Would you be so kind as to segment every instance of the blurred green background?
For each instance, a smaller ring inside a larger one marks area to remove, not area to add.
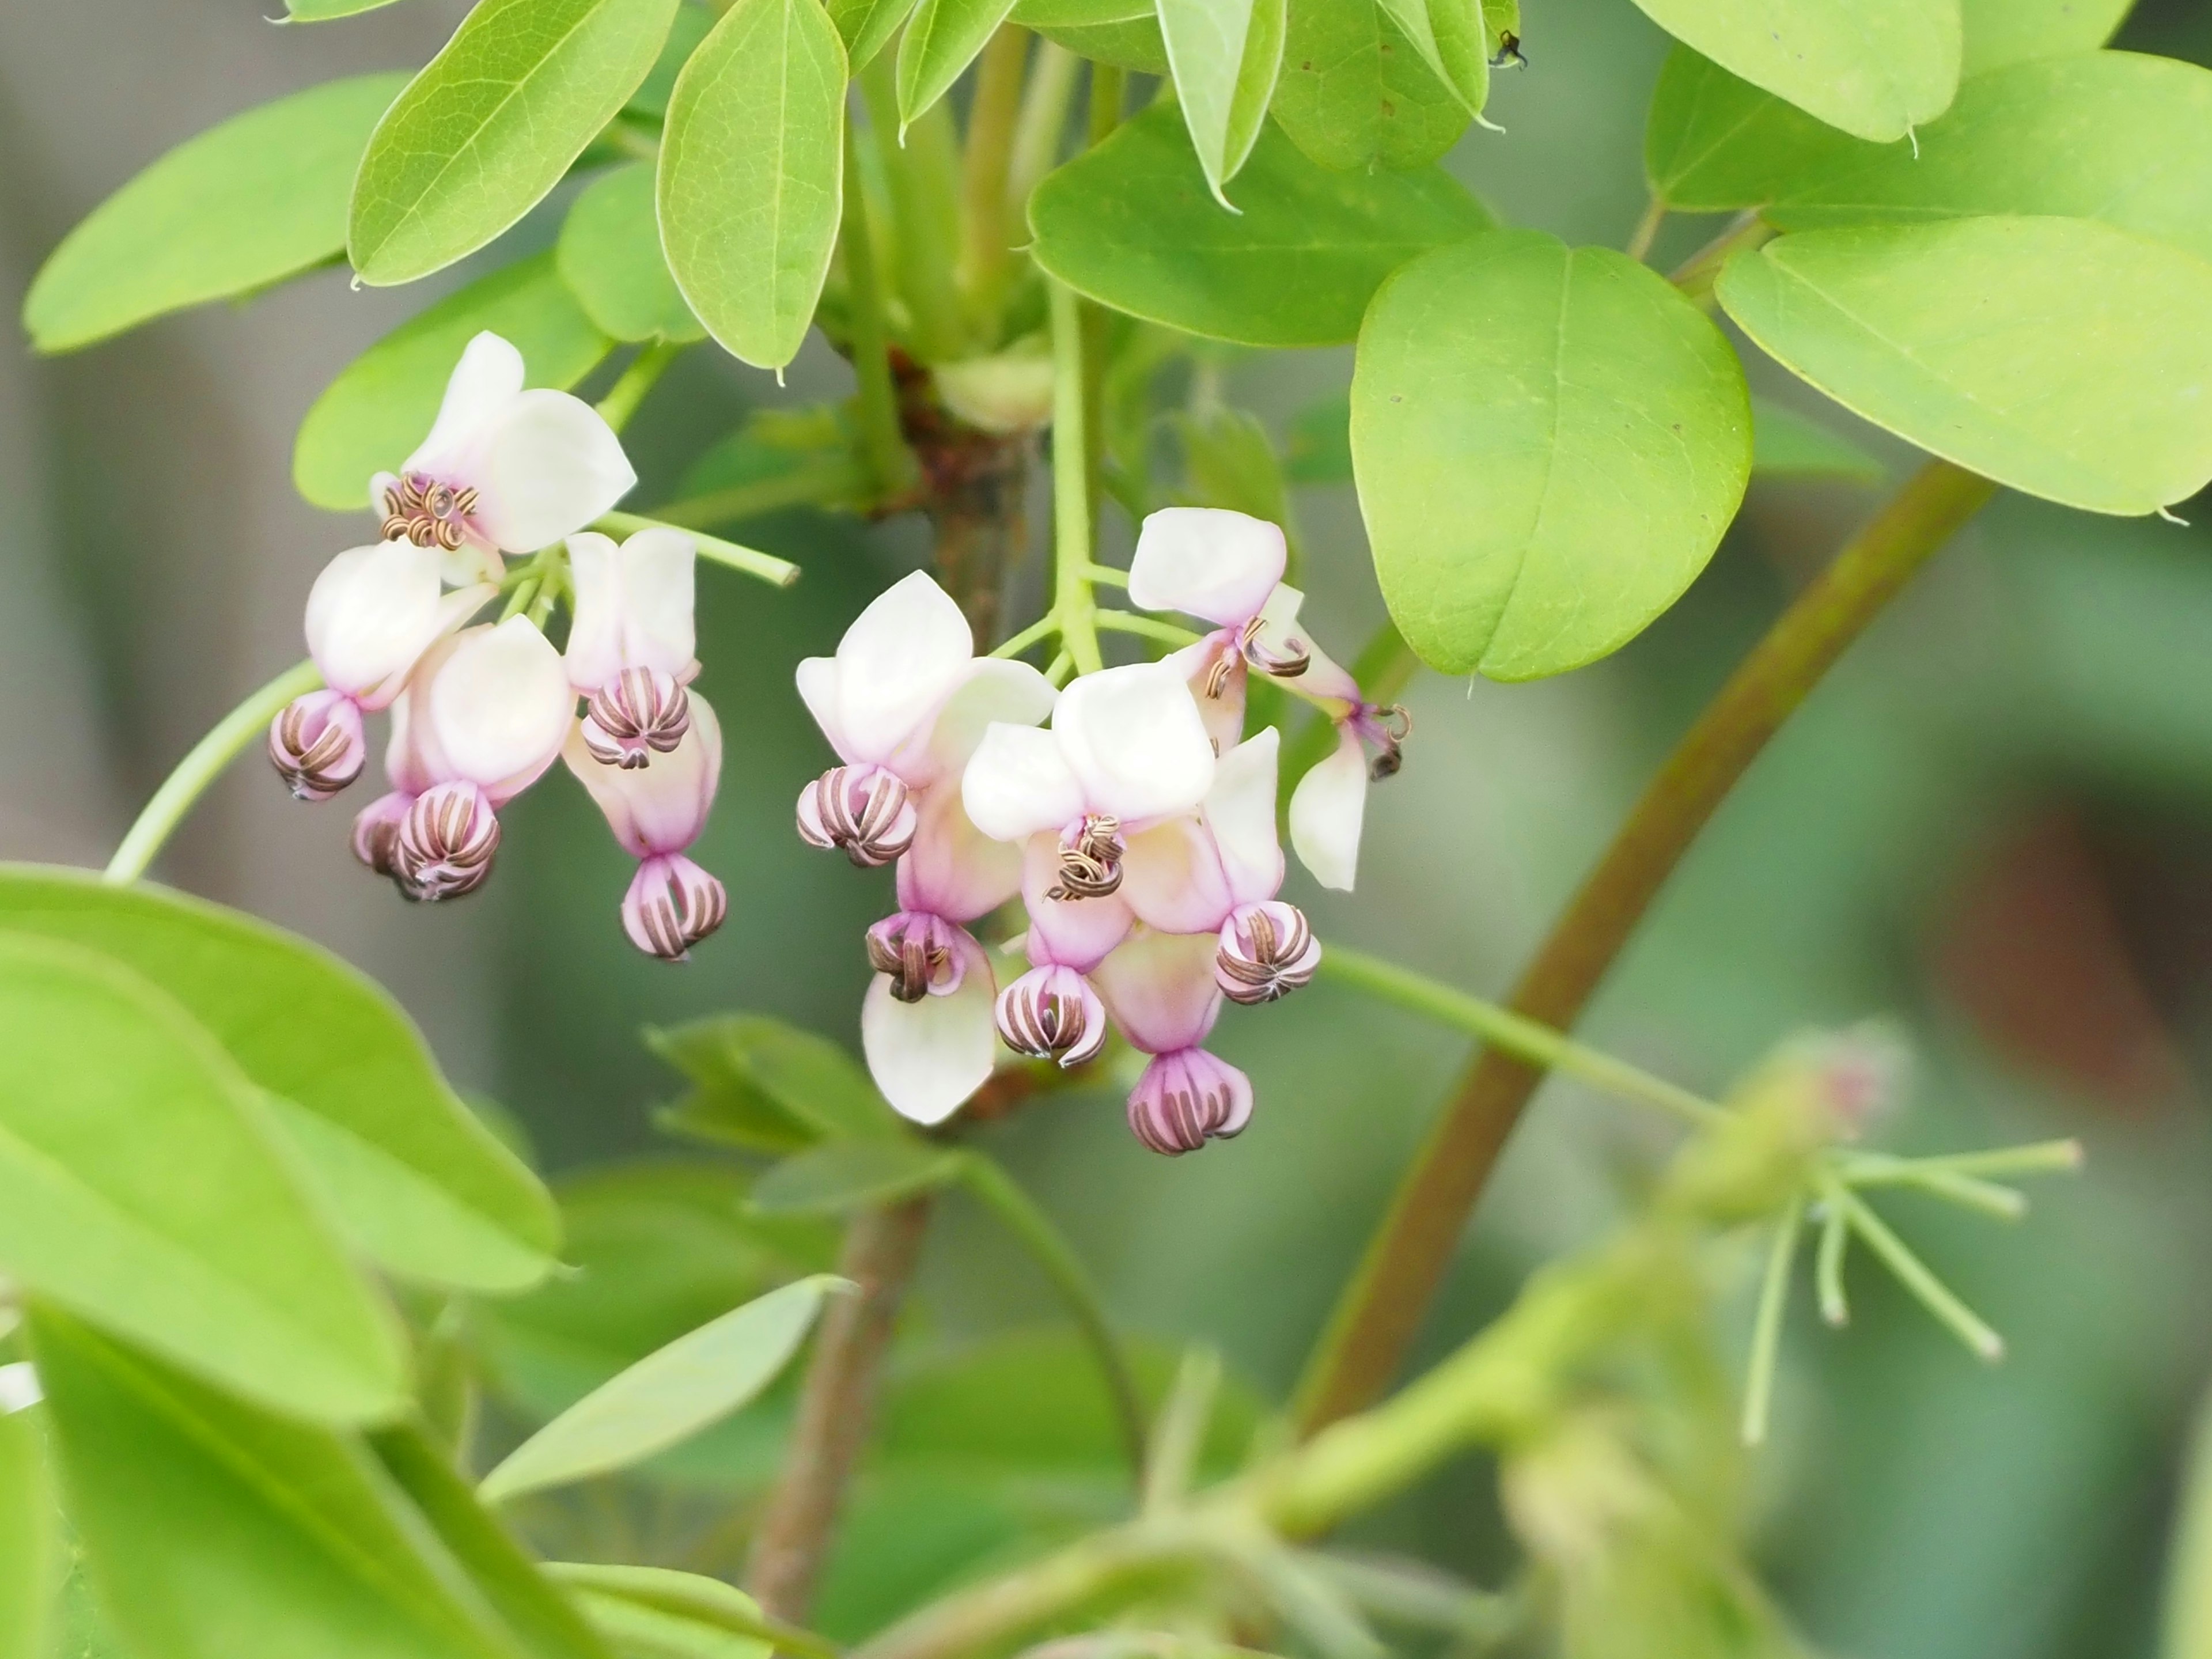
[[[1888,1285],[1863,1274],[1847,1334],[1792,1311],[1774,1442],[1753,1466],[1756,1555],[1816,1644],[1869,1659],[2107,1659],[2151,1652],[2182,1449],[2212,1353],[2206,1079],[2212,1063],[2212,501],[2197,527],[2094,519],[2006,496],[1952,547],[1823,686],[1720,814],[1603,994],[1587,1034],[1689,1085],[1714,1090],[1793,1028],[1887,1013],[1911,1034],[1919,1070],[1881,1143],[1914,1151],[2076,1133],[2091,1155],[2083,1179],[2040,1187],[2029,1219],[2011,1229],[1899,1198],[1897,1218],[2012,1346],[2002,1368],[1982,1369]],[[770,1012],[850,1041],[866,971],[859,931],[891,907],[889,879],[808,852],[791,832],[790,803],[826,752],[789,689],[795,659],[828,648],[866,599],[927,550],[921,528],[793,514],[749,526],[748,538],[807,568],[791,593],[703,574],[700,657],[729,742],[720,803],[698,856],[730,885],[732,921],[681,970],[637,957],[615,924],[628,866],[583,796],[558,777],[518,807],[488,896],[448,911],[410,912],[350,863],[343,810],[295,807],[258,767],[241,767],[170,854],[167,877],[319,936],[394,985],[459,1079],[511,1109],[550,1169],[673,1152],[648,1121],[675,1081],[639,1044],[640,1028],[730,1008]],[[297,608],[321,560],[366,528],[304,508],[286,483],[292,427],[331,374],[430,293],[354,293],[330,272],[242,307],[172,319],[72,359],[0,359],[0,854],[96,863],[167,765],[234,698],[297,653]],[[1323,931],[1486,993],[1502,989],[1675,735],[1778,610],[1872,505],[1872,487],[1766,480],[1688,598],[1613,659],[1529,687],[1419,680],[1406,771],[1373,797],[1358,895],[1293,890]],[[1063,1222],[1132,1328],[1218,1346],[1258,1401],[1278,1401],[1465,1048],[1459,1040],[1325,984],[1285,1012],[1229,1010],[1218,1047],[1255,1077],[1260,1112],[1243,1139],[1173,1164],[1140,1151],[1105,1092],[1051,1097],[984,1136]],[[0,12],[0,274],[14,302],[59,234],[148,158],[227,112],[333,74],[421,61],[459,14],[434,0],[321,28],[269,28],[251,0],[107,0]],[[1449,162],[1510,221],[1618,246],[1640,212],[1643,106],[1665,43],[1626,0],[1525,0],[1528,58]],[[1666,1142],[1626,1109],[1562,1084],[1546,1090],[1486,1200],[1425,1339],[1431,1355],[1465,1339],[1540,1261],[1602,1233]],[[891,1460],[873,1477],[823,1617],[850,1632],[1006,1540],[997,1510]],[[1054,1316],[1042,1282],[956,1200],[932,1236],[900,1411],[927,1414],[930,1360]],[[631,428],[647,503],[775,386],[767,376],[695,353]],[[1348,489],[1297,493],[1316,632],[1346,656],[1381,617]],[[1364,1532],[1490,1581],[1503,1556],[1487,1470],[1452,1469]],[[1349,352],[1234,359],[1228,392],[1276,427],[1343,387]],[[2212,64],[2212,15],[2197,0],[2145,0],[2120,43]],[[716,1279],[718,1177],[700,1176],[695,1278],[665,1291],[708,1314],[736,1299],[750,1268]],[[793,375],[793,399],[842,395],[842,367],[815,343]],[[1753,362],[1754,389],[1852,430],[1769,364]],[[757,1468],[765,1429],[717,1438],[730,1468]],[[1711,227],[1674,223],[1661,252],[1686,254]],[[1859,430],[1899,477],[1912,458]]]

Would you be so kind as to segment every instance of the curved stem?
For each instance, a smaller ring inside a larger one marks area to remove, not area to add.
[[[1178,649],[1198,642],[1202,636],[1194,631],[1144,615],[1123,611],[1100,609],[1094,614],[1093,622],[1097,628],[1136,635]]]
[[[638,352],[596,407],[604,420],[617,433],[624,428],[641,402],[665,372],[688,347],[684,343],[658,341],[647,343]]]
[[[277,714],[296,697],[322,687],[323,678],[312,661],[298,664],[254,691],[198,741],[170,774],[135,821],[103,873],[103,881],[121,885],[137,880],[204,792],[243,750],[264,732]]]
[[[683,528],[694,542],[700,556],[782,587],[788,587],[799,580],[801,568],[787,561],[683,526],[671,526],[654,518],[623,512],[611,512],[604,514],[591,526],[604,532],[627,536],[646,529],[668,527]]]
[[[1676,747],[1525,972],[1510,1004],[1515,1012],[1558,1029],[1571,1027],[1690,845],[1733,787],[1814,684],[1923,562],[1992,496],[1995,483],[1937,460],[1916,474],[1776,623]],[[1415,1158],[1331,1321],[1298,1392],[1297,1422],[1308,1434],[1378,1398],[1398,1372],[1505,1140],[1542,1073],[1492,1048],[1478,1054]]]
[[[1640,262],[1646,259],[1668,214],[1667,204],[1655,193],[1650,199],[1626,246],[1627,257]]]

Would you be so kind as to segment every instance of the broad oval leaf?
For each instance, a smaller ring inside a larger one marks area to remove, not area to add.
[[[706,332],[677,288],[660,247],[655,204],[653,168],[641,162],[617,168],[602,176],[577,197],[565,221],[556,253],[560,274],[596,327],[616,340],[689,342],[702,339]]]
[[[396,100],[375,128],[354,186],[348,249],[360,278],[374,286],[406,283],[444,267],[495,239],[538,202],[637,89],[653,68],[668,34],[678,0],[480,0],[447,45]]]
[[[768,1659],[779,1631],[749,1595],[719,1580],[665,1568],[555,1563],[546,1565],[549,1576],[568,1588],[595,1626],[625,1654],[681,1656],[684,1659]]]
[[[833,1215],[890,1201],[940,1187],[958,1178],[963,1166],[962,1155],[909,1138],[832,1141],[787,1158],[763,1175],[752,1188],[749,1208],[759,1214]]]
[[[48,1659],[47,1630],[55,1575],[57,1504],[50,1486],[42,1432],[29,1413],[0,1405],[0,1659]]]
[[[481,1484],[481,1496],[490,1503],[631,1466],[668,1449],[751,1401],[787,1363],[811,1328],[826,1295],[847,1281],[819,1274],[782,1286],[678,1339],[623,1371],[541,1429],[490,1473]]]
[[[1717,292],[1729,317],[1766,352],[1853,411],[1937,454],[2022,491],[2095,512],[2139,515],[2193,495],[2212,475],[2212,263],[2090,220],[1989,216],[1929,224],[1796,233],[1736,257],[1723,271]]]
[[[1164,76],[1170,70],[1155,0],[1019,0],[1009,19],[1093,62]]]
[[[653,67],[624,106],[624,113],[658,122],[665,117],[676,81],[690,57],[710,32],[720,14],[708,5],[686,0],[677,8],[666,38]]]
[[[907,127],[939,100],[980,52],[1012,8],[1013,0],[921,0],[911,14],[901,40],[896,64],[896,92],[902,138]]]
[[[822,1139],[900,1136],[906,1132],[858,1060],[830,1040],[764,1016],[733,1015],[647,1032],[648,1046],[692,1080],[695,1091],[662,1118],[662,1127],[700,1138],[766,1152],[794,1152]]]
[[[1356,337],[1364,305],[1389,272],[1413,257],[1487,228],[1492,222],[1480,203],[1441,170],[1340,175],[1312,165],[1277,132],[1263,131],[1237,182],[1238,216],[1224,215],[1212,198],[1175,108],[1154,106],[1126,124],[1106,142],[1046,178],[1030,200],[1033,256],[1048,273],[1105,305],[1193,333],[1261,346],[1337,344]]]
[[[0,1274],[101,1326],[121,1333],[251,1397],[315,1419],[356,1422],[391,1413],[404,1400],[403,1359],[395,1325],[296,1183],[250,1084],[210,1036],[176,1000],[112,958],[50,938],[0,931]]]
[[[1277,123],[1309,159],[1333,171],[1407,170],[1425,167],[1449,151],[1472,119],[1462,100],[1427,67],[1404,33],[1373,0],[1288,0],[1284,65],[1270,107]]]
[[[99,1600],[136,1659],[238,1659],[245,1652],[324,1656],[330,1659],[515,1659],[519,1650],[365,1452],[350,1437],[252,1407],[43,1305],[33,1309],[29,1330],[59,1449],[70,1518],[79,1534]]]
[[[1856,137],[1876,141],[1897,140],[1941,114],[1950,104],[1960,76],[1962,34],[1959,0],[1636,0],[1637,5],[1669,33],[1742,78]]]
[[[717,341],[740,361],[777,369],[792,360],[805,337],[830,263],[842,212],[846,58],[838,32],[816,0],[737,0],[687,64],[672,95],[661,145],[657,186],[661,239],[669,267],[690,307]]]
[[[1969,76],[2008,64],[2100,47],[2112,37],[2135,0],[1961,0],[1963,30],[1963,74]]]
[[[36,349],[51,353],[72,349],[173,311],[219,298],[249,294],[340,256],[346,244],[347,202],[368,135],[407,80],[404,75],[376,74],[326,83],[234,116],[170,151],[110,197],[69,234],[38,273],[24,304],[23,322]]]
[[[1644,146],[1646,173],[1653,195],[1673,210],[1694,212],[1721,211],[1765,204],[1784,189],[1799,167],[1835,145],[1861,146],[1789,103],[1735,76],[1687,46],[1676,46],[1662,66],[1648,115]]]
[[[1526,680],[1577,667],[1616,649],[1666,610],[1703,568],[1733,517],[1747,482],[1753,438],[1743,375],[1734,353],[1713,324],[1656,273],[1607,249],[1573,249],[1536,232],[1486,234],[1425,256],[1396,274],[1376,296],[1361,332],[1352,387],[1352,441],[1357,483],[1382,593],[1402,635],[1423,659],[1443,672]]]
[[[380,987],[319,947],[239,913],[148,885],[110,886],[71,872],[0,866],[0,927],[83,944],[122,963],[175,998],[263,1091],[275,1121],[307,1159],[343,1228],[381,1266],[416,1280],[488,1292],[518,1291],[545,1276],[559,1240],[551,1195],[451,1090],[410,1021]]]
[[[338,511],[366,509],[372,474],[395,467],[428,433],[450,376],[469,339],[488,329],[510,340],[523,353],[531,386],[572,387],[606,357],[614,342],[595,326],[557,273],[555,254],[550,251],[488,274],[415,317],[376,343],[341,372],[309,409],[296,438],[292,471],[296,489],[314,506]]]

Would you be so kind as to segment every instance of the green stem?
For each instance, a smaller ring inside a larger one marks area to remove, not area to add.
[[[1927,560],[1995,493],[1993,483],[1935,460],[1909,481],[1774,624],[1681,740],[1523,974],[1510,1005],[1515,1012],[1560,1030],[1571,1026],[1692,842],[1737,781],[1834,662]],[[1478,1055],[1416,1156],[1317,1348],[1298,1393],[1298,1422],[1308,1433],[1378,1397],[1397,1374],[1507,1137],[1542,1074],[1503,1050]]]
[[[124,885],[139,879],[173,831],[210,785],[241,751],[265,732],[277,714],[296,697],[320,688],[325,681],[313,662],[298,663],[251,694],[200,739],[165,780],[134,823],[104,872],[103,882]]]
[[[1092,148],[1104,142],[1121,123],[1126,99],[1127,72],[1120,67],[1094,62],[1091,65],[1087,119],[1086,143]]]
[[[663,520],[629,513],[611,512],[602,515],[591,527],[606,533],[627,537],[641,530],[666,527],[683,528],[694,542],[700,556],[760,579],[779,587],[788,587],[799,580],[801,568],[786,560],[684,526],[669,526]]]
[[[797,507],[836,505],[852,501],[869,490],[872,480],[857,466],[833,460],[825,464],[804,465],[786,473],[683,499],[657,507],[652,516],[663,523],[689,529],[735,523]]]
[[[1778,1360],[1784,1314],[1786,1309],[1790,1274],[1804,1216],[1802,1195],[1793,1199],[1778,1224],[1763,1276],[1753,1334],[1741,1431],[1743,1444],[1754,1447],[1764,1443],[1768,1431],[1772,1391]]]
[[[1056,166],[1082,59],[1065,46],[1048,40],[1042,42],[1033,63],[1016,131],[1007,182],[1007,210],[1018,232],[1026,236],[1026,205],[1037,184]]]
[[[1739,216],[1731,224],[1670,275],[1669,280],[1690,299],[1709,310],[1715,303],[1714,287],[1721,270],[1739,249],[1759,246],[1777,234],[1753,210]]]
[[[1848,1154],[1844,1164],[1849,1179],[1857,1181],[1861,1166],[1885,1166],[1894,1162],[1907,1162],[1918,1170],[1972,1176],[2013,1176],[2039,1173],[2071,1173],[2081,1169],[2083,1160],[2082,1146],[2077,1139],[2067,1139],[1974,1152],[1922,1157],[1908,1160],[1894,1160],[1881,1153]]]
[[[1086,571],[1091,563],[1091,522],[1087,458],[1083,339],[1078,299],[1072,289],[1048,276],[1054,371],[1053,456],[1055,568],[1054,612],[1078,672],[1095,672],[1103,665],[1095,624],[1097,607]]]
[[[1840,1328],[1849,1323],[1849,1310],[1842,1272],[1850,1234],[1848,1216],[1839,1206],[1826,1204],[1815,1260],[1815,1282],[1817,1299],[1822,1320],[1832,1328]]]
[[[882,278],[875,256],[859,154],[863,135],[848,113],[843,165],[845,201],[841,232],[851,307],[851,354],[857,381],[861,447],[878,500],[889,500],[909,489],[918,476],[918,465],[904,440],[891,370]]]
[[[1640,263],[1646,259],[1668,213],[1667,204],[1655,193],[1650,199],[1626,246],[1627,257]]]
[[[1223,1371],[1218,1354],[1208,1347],[1198,1346],[1187,1351],[1151,1439],[1144,1470],[1140,1513],[1154,1516],[1165,1514],[1180,1506],[1190,1492]]]
[[[1044,617],[1006,640],[989,653],[992,657],[1004,659],[1015,658],[1035,645],[1056,635],[1060,629],[1057,613],[1048,612]]]
[[[623,429],[649,392],[669,367],[687,349],[686,344],[670,342],[653,342],[642,347],[596,407],[601,416],[617,434]]]
[[[1188,629],[1140,614],[1110,609],[1097,609],[1092,619],[1097,628],[1145,637],[1178,649],[1196,642],[1202,636]]]
[[[2023,1194],[2012,1188],[1947,1170],[1918,1167],[1913,1160],[1853,1162],[1839,1172],[1845,1183],[1856,1190],[1872,1187],[1910,1187],[1998,1219],[2016,1222],[2027,1214],[2027,1201]]]
[[[988,345],[998,339],[1000,307],[1012,263],[1008,212],[1012,167],[1030,40],[1027,30],[1006,22],[993,35],[978,60],[970,104],[962,171],[961,252],[958,280],[979,337]]]
[[[949,106],[942,100],[921,116],[903,136],[899,132],[892,53],[879,53],[860,76],[870,137],[875,144],[890,204],[898,255],[896,267],[883,273],[902,296],[912,326],[908,338],[915,356],[927,363],[956,361],[967,353],[954,276],[958,237],[958,158]]]
[[[1146,1468],[1146,1425],[1142,1401],[1133,1376],[1086,1271],[1049,1219],[994,1161],[972,1152],[963,1158],[963,1177],[969,1189],[1017,1239],[1052,1282],[1097,1359],[1108,1391],[1133,1475],[1141,1480]]]
[[[1323,948],[1320,973],[1477,1037],[1530,1065],[1573,1077],[1622,1098],[1656,1107],[1694,1126],[1706,1127],[1727,1115],[1719,1105],[1608,1054],[1585,1046],[1539,1022],[1433,980],[1413,970],[1331,942]]]
[[[1993,1362],[2002,1358],[2005,1346],[2001,1337],[1975,1314],[1931,1271],[1863,1201],[1840,1182],[1832,1179],[1822,1182],[1822,1198],[1844,1212],[1852,1231],[1865,1242],[1909,1291],[1941,1322],[1954,1332],[1978,1358]]]

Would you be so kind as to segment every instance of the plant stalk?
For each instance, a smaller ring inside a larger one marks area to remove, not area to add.
[[[890,500],[911,488],[918,474],[917,463],[903,438],[891,368],[882,276],[875,255],[859,154],[864,135],[848,116],[843,160],[845,205],[841,228],[846,274],[851,301],[851,355],[857,381],[861,447],[877,500]]]
[[[991,37],[978,62],[963,161],[959,283],[979,337],[987,347],[997,343],[1000,304],[1013,264],[1008,214],[1011,168],[1021,108],[1030,40],[1029,32],[1006,22]]]
[[[1091,524],[1086,428],[1085,350],[1079,301],[1072,289],[1048,277],[1054,373],[1052,477],[1054,518],[1055,589],[1054,608],[1067,649],[1079,672],[1096,672],[1103,664],[1097,634],[1095,596],[1085,572],[1091,564]]]

